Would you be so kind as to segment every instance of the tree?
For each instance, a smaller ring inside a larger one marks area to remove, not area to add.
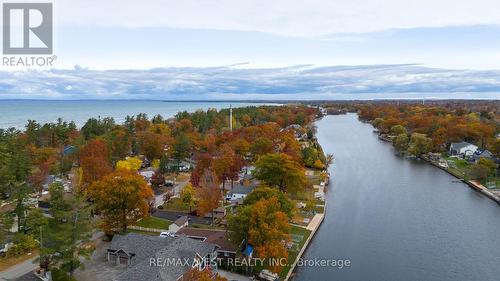
[[[282,241],[287,241],[291,238],[289,236],[290,226],[288,222],[288,217],[285,213],[281,211],[282,208],[277,197],[271,197],[268,199],[260,199],[252,205],[245,205],[239,209],[237,214],[229,218],[229,227],[233,232],[234,241],[240,241],[244,240],[251,244],[255,249],[258,257],[263,259],[278,258],[288,258],[288,253]],[[280,272],[280,266],[275,264],[267,264],[267,267],[274,272]]]
[[[487,166],[476,164],[470,166],[467,172],[468,177],[472,179],[482,181],[487,179],[489,172],[489,170]]]
[[[48,224],[48,220],[46,216],[44,215],[42,210],[38,208],[34,208],[29,210],[27,215],[26,218],[26,226],[29,231],[38,239],[40,239],[39,235],[40,233],[40,229],[46,225]]]
[[[165,178],[162,173],[158,170],[155,170],[151,178],[151,180],[150,182],[153,187],[157,188],[161,185],[165,184]]]
[[[259,137],[251,144],[250,149],[251,153],[255,156],[258,156],[273,152],[273,148],[274,148],[273,142],[269,139],[265,137]]]
[[[428,153],[432,148],[432,140],[429,138],[424,134],[417,133],[413,133],[411,136],[410,144],[409,145],[408,152],[412,154],[412,155],[419,156],[423,154]]]
[[[211,270],[210,269],[198,270],[198,268],[191,268],[190,270],[183,275],[181,280],[184,281],[227,281],[227,279],[221,276],[217,273],[215,273]]]
[[[154,159],[158,159],[162,156],[164,148],[166,144],[166,139],[162,135],[148,131],[144,131],[139,134],[139,140],[140,152],[145,155],[147,159],[151,161]]]
[[[396,125],[392,127],[391,127],[390,131],[392,135],[398,136],[399,135],[403,134],[407,134],[407,131],[405,127],[401,125]]]
[[[191,183],[187,183],[181,191],[180,194],[180,198],[183,203],[188,206],[189,206],[189,212],[191,212],[191,208],[195,205],[195,200],[196,192],[194,188]]]
[[[173,147],[173,151],[172,155],[175,160],[176,160],[177,164],[177,174],[179,171],[180,162],[190,155],[190,150],[191,142],[185,133],[180,133],[175,139]]]
[[[219,202],[221,198],[221,191],[217,182],[215,175],[210,170],[206,170],[200,180],[200,187],[197,191],[198,204],[197,209],[198,214],[203,216],[210,212],[211,212],[212,216],[212,226],[214,223],[214,214],[213,210],[219,206]]]
[[[270,154],[266,154],[260,157],[255,164],[255,169],[253,172],[254,177],[265,182],[269,185],[278,187],[282,191],[300,190],[300,189],[305,187],[306,183],[305,172],[302,166],[298,163],[292,160],[291,157],[285,154]]]
[[[87,185],[91,184],[95,181],[100,179],[104,176],[112,172],[112,168],[108,156],[108,151],[106,143],[101,139],[93,139],[86,144],[80,151],[80,167],[82,168],[83,178],[83,184]]]
[[[393,144],[397,151],[402,152],[407,150],[408,149],[409,141],[408,135],[405,133],[404,133],[396,136],[393,140]]]
[[[292,202],[280,191],[269,187],[264,186],[260,186],[247,195],[244,200],[243,205],[252,205],[259,201],[263,199],[277,198],[280,205],[280,211],[284,212],[290,219],[293,215],[294,207]]]
[[[62,196],[62,188],[54,186],[51,192],[51,211],[55,216],[49,220],[47,225],[43,226],[41,232],[41,266],[52,271],[57,271],[64,278],[68,272],[70,281],[74,271],[81,266],[80,257],[88,258],[92,252],[92,248],[88,244],[90,241],[92,230],[92,224],[90,220],[90,212],[89,207],[81,197],[75,196],[67,199]]]
[[[141,160],[137,157],[128,157],[124,160],[121,160],[117,162],[116,167],[116,169],[124,169],[134,171],[136,171],[140,169],[142,164],[142,160]]]
[[[225,187],[225,182],[229,179],[233,180],[238,178],[238,173],[240,168],[237,161],[235,152],[229,146],[224,144],[220,148],[218,156],[214,159],[213,164],[213,168],[218,178],[222,183],[222,189],[224,193]]]
[[[130,223],[134,223],[139,219],[148,215],[149,209],[149,201],[152,197],[153,193],[151,189],[147,184],[143,177],[134,172],[126,170],[118,170],[93,183],[89,188],[88,193],[94,202],[98,211],[100,211],[103,217],[101,228],[107,233],[111,233],[116,229],[120,228],[124,233],[127,229],[127,227]]]

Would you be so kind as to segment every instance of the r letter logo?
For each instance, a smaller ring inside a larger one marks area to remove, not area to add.
[[[52,54],[53,50],[53,14],[52,3],[3,3],[3,54],[21,55],[34,54]]]

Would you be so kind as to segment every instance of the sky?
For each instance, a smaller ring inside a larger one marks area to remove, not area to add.
[[[364,82],[356,86],[370,85],[365,92],[379,92],[369,80],[375,77],[383,84],[388,82],[386,76],[370,72],[372,66],[384,65],[399,77],[407,77],[393,82],[395,87],[408,93],[423,91],[422,87],[409,88],[407,84],[414,85],[415,78],[428,85],[428,92],[443,92],[434,81],[443,80],[443,76],[433,77],[437,68],[440,74],[473,71],[473,77],[464,77],[467,83],[477,83],[466,89],[462,85],[459,90],[485,92],[485,88],[497,90],[495,77],[488,76],[500,68],[500,2],[496,0],[311,0],[185,0],[181,1],[161,0],[54,0],[55,25],[54,36],[55,40],[54,53],[57,57],[54,70],[42,73],[37,69],[25,73],[11,74],[22,69],[2,66],[0,74],[0,98],[15,96],[28,97],[38,95],[32,91],[41,87],[51,96],[61,98],[70,97],[61,85],[37,84],[37,78],[67,75],[67,85],[79,84],[71,79],[85,80],[81,70],[104,71],[109,80],[104,81],[101,89],[123,89],[124,77],[134,77],[139,84],[155,83],[153,79],[139,75],[161,67],[166,79],[178,71],[184,75],[176,78],[182,85],[200,83],[213,90],[215,80],[196,80],[214,69],[224,69],[226,75],[244,75],[244,77],[218,77],[225,83],[239,79],[248,83],[259,83],[256,70],[266,69],[266,77],[286,77],[287,81],[299,79],[295,74],[298,65],[320,69],[344,66],[364,70],[364,78],[350,71],[342,74],[336,70],[334,76]],[[323,80],[323,95],[348,93],[352,95],[354,91],[337,84],[332,80]],[[102,94],[85,92],[87,96],[99,97],[107,95],[112,98],[118,96],[117,92]],[[243,97],[243,92],[253,92],[262,85],[250,84],[246,90],[237,92]],[[416,68],[420,69],[417,78],[409,76]],[[16,79],[23,80],[25,84],[11,86]],[[485,81],[494,87],[481,86]],[[160,95],[169,97],[170,90]],[[457,81],[447,81],[447,87]],[[167,81],[173,85],[177,81]]]

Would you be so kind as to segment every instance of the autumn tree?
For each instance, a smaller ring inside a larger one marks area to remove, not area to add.
[[[252,205],[259,201],[263,199],[269,199],[274,197],[278,200],[280,207],[280,211],[284,212],[287,216],[291,218],[293,214],[294,208],[293,203],[288,199],[286,195],[279,191],[279,190],[264,186],[260,186],[255,189],[245,197],[243,204],[246,205]]]
[[[83,184],[88,185],[108,174],[112,171],[112,168],[109,159],[108,149],[106,143],[101,139],[93,139],[86,144],[80,151],[80,167],[82,168],[83,178]]]
[[[255,169],[253,172],[253,176],[271,186],[277,187],[282,191],[286,191],[299,190],[305,187],[306,183],[305,172],[302,166],[296,162],[289,156],[285,154],[266,154],[259,158],[255,164]]]
[[[180,194],[180,198],[183,203],[184,204],[188,206],[189,206],[189,212],[191,212],[192,207],[195,206],[195,201],[196,191],[192,185],[191,183],[187,183],[181,191]]]
[[[206,169],[200,181],[200,186],[197,191],[198,204],[197,209],[198,214],[203,216],[209,213],[213,214],[212,215],[212,226],[214,222],[214,214],[213,210],[217,208],[219,204],[221,197],[221,191],[218,184],[217,179],[213,172]]]
[[[135,172],[126,170],[120,169],[104,177],[100,180],[93,183],[88,189],[88,193],[94,202],[98,211],[100,211],[103,217],[101,228],[107,233],[112,233],[115,229],[120,229],[125,233],[129,224],[134,223],[139,219],[148,215],[149,207],[149,201],[152,197],[153,193],[151,189],[147,184],[143,177]]]
[[[141,168],[142,162],[138,157],[128,157],[124,160],[121,160],[116,163],[116,169],[124,169],[133,171],[137,171]]]
[[[255,248],[257,257],[265,259],[269,259],[273,258],[278,259],[288,257],[288,253],[282,241],[289,241],[289,235],[290,227],[287,214],[283,212],[280,204],[278,198],[274,197],[267,199],[263,198],[251,205],[245,205],[240,208],[235,216],[230,217],[229,222],[229,227],[233,232],[233,236],[236,241],[240,241],[244,240],[251,244]],[[268,264],[269,269],[275,272],[280,272],[280,266],[275,264]]]
[[[213,161],[213,169],[215,173],[218,178],[222,183],[222,188],[224,193],[225,187],[225,183],[227,180],[231,180],[231,186],[233,181],[238,179],[238,173],[241,167],[240,162],[242,161],[238,161],[237,157],[235,153],[230,146],[224,144],[221,147],[217,156]]]
[[[255,156],[258,156],[273,152],[273,150],[274,146],[272,141],[268,138],[264,137],[259,137],[251,144],[250,149],[251,153]]]

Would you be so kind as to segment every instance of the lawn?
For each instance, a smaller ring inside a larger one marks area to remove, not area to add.
[[[290,234],[291,238],[294,243],[294,246],[288,251],[289,255],[288,259],[289,261],[287,266],[283,268],[280,274],[280,278],[284,278],[287,274],[301,249],[311,233],[311,231],[301,227],[291,225]]]
[[[163,204],[163,210],[177,211],[184,212],[189,212],[190,210],[189,206],[188,206],[182,202],[180,198],[171,198],[170,201]]]
[[[160,218],[149,216],[151,217],[144,218],[137,222],[137,226],[139,226],[147,228],[166,229],[168,229],[169,226],[172,222],[168,220]]]

